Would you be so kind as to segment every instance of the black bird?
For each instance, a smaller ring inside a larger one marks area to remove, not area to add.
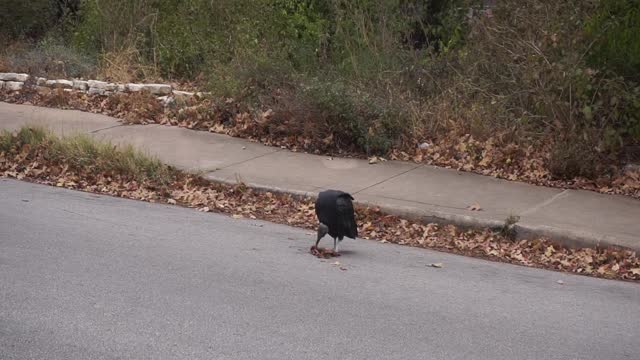
[[[343,240],[344,236],[354,239],[357,237],[357,228],[354,209],[352,201],[354,198],[348,193],[336,190],[327,190],[319,193],[318,197],[315,204],[315,212],[320,223],[318,228],[317,239],[315,246],[317,248],[319,241],[327,234],[334,238],[334,252],[338,252],[338,242]]]

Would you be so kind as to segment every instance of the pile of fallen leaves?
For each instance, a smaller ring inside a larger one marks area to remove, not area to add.
[[[232,100],[222,101],[196,97],[175,100],[166,107],[157,98],[147,93],[116,93],[109,96],[90,95],[85,93],[77,92],[26,89],[21,92],[0,92],[0,100],[15,103],[39,105],[68,109],[74,109],[114,116],[129,124],[147,124],[156,123],[218,133],[245,138],[273,146],[314,153],[336,153],[345,156],[365,156],[353,148],[343,149],[333,142],[331,135],[324,138],[306,137],[288,132],[287,126],[272,124],[275,115],[271,110],[253,113]],[[511,180],[523,181],[537,185],[573,189],[583,189],[609,194],[617,194],[640,198],[640,171],[621,168],[613,165],[608,173],[597,179],[575,178],[571,180],[555,180],[549,170],[548,165],[552,144],[543,142],[525,147],[504,141],[498,136],[480,142],[467,134],[452,131],[425,142],[416,147],[410,146],[392,150],[390,159],[424,163]]]
[[[6,150],[0,152],[0,176],[25,179],[55,186],[153,202],[160,202],[191,207],[203,212],[213,212],[229,214],[235,218],[260,219],[315,230],[317,225],[313,199],[278,193],[257,191],[240,184],[234,186],[208,181],[198,177],[175,171],[170,183],[158,183],[152,176],[138,181],[132,174],[107,172],[97,173],[89,168],[71,167],[63,160],[54,163],[46,155],[49,142],[45,141],[35,146],[21,145],[15,136],[10,146],[3,145]],[[640,280],[640,258],[632,251],[614,248],[604,249],[581,248],[577,249],[562,247],[546,239],[512,241],[489,229],[477,230],[463,230],[453,225],[425,224],[386,214],[376,208],[357,206],[356,210],[360,236],[366,239],[376,239],[383,242],[433,249],[503,262],[613,279]],[[310,246],[315,239],[311,236],[309,240]]]
[[[536,185],[568,189],[580,189],[593,191],[606,194],[616,194],[640,198],[640,171],[636,170],[621,168],[612,163],[607,172],[597,179],[590,179],[579,177],[569,180],[554,179],[548,167],[548,161],[553,143],[539,141],[536,145],[521,146],[511,143],[505,143],[494,137],[484,141],[475,140],[470,134],[452,134],[444,136],[418,147],[411,153],[397,150],[393,151],[390,158],[396,160],[420,162],[438,166],[457,169],[461,171],[472,172],[509,180],[526,182]]]

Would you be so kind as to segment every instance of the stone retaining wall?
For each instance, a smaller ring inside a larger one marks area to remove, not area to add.
[[[58,79],[52,80],[39,77],[34,80],[29,74],[17,73],[0,73],[0,90],[11,91],[19,91],[26,87],[32,86],[39,90],[60,88],[66,91],[79,91],[94,95],[109,95],[118,92],[133,92],[146,91],[158,97],[166,103],[169,99],[177,97],[184,98],[195,96],[202,96],[206,94],[200,92],[196,93],[176,90],[169,84],[138,84],[134,83],[122,84],[94,80]]]

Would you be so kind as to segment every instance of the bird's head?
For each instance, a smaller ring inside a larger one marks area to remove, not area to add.
[[[328,235],[329,230],[328,226],[322,223],[320,223],[318,228],[317,235],[318,236],[317,238],[318,240],[325,236],[327,233]]]

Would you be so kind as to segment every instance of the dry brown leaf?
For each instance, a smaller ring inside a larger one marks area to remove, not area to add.
[[[479,203],[474,203],[466,208],[467,210],[472,211],[481,211],[482,209]]]
[[[617,263],[613,265],[611,269],[612,271],[617,272],[618,272],[620,268],[619,263],[618,265]]]
[[[551,245],[547,247],[545,251],[545,256],[550,257],[555,253],[555,250],[553,246]]]

